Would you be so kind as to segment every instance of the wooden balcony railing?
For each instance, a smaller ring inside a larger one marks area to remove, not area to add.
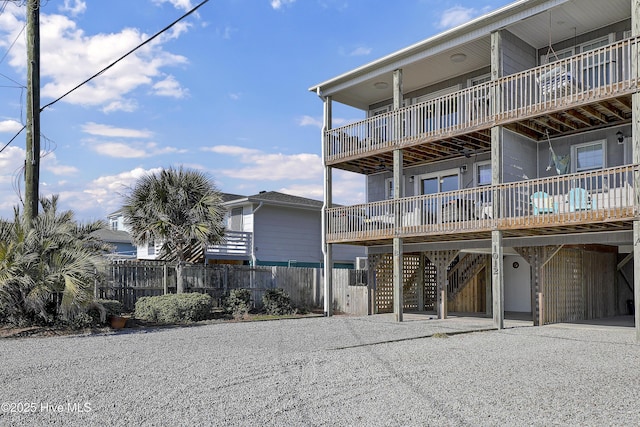
[[[251,255],[252,239],[252,233],[250,232],[225,231],[224,239],[222,243],[217,245],[209,245],[206,249],[206,256],[210,258],[221,259],[250,259]]]
[[[550,111],[635,91],[638,83],[632,73],[632,62],[637,62],[638,58],[632,55],[633,48],[637,46],[640,38],[632,38],[502,78],[458,91],[454,93],[385,113],[343,126],[325,131],[325,162],[335,162],[355,156],[365,156],[376,152],[467,133],[476,129],[489,127],[497,123],[533,116],[542,112]]]
[[[523,230],[544,227],[564,227],[574,225],[627,221],[636,218],[640,207],[634,186],[634,174],[640,177],[640,165],[629,165],[599,170],[460,190],[356,205],[331,208],[327,210],[327,237],[329,242],[389,239],[393,237],[430,236],[444,236],[454,234],[472,234],[494,230]]]

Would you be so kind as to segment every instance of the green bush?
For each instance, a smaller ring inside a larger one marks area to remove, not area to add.
[[[278,288],[274,289],[270,289],[266,291],[262,299],[265,312],[271,315],[285,315],[294,313],[289,296],[283,289]]]
[[[138,299],[135,305],[135,318],[146,321],[169,324],[172,323],[183,323],[199,321],[211,318],[213,301],[210,295],[197,293],[183,293],[149,297],[142,297]]]
[[[251,307],[251,291],[247,289],[234,289],[230,291],[229,295],[226,299],[225,304],[225,309],[228,313],[232,314],[234,318],[241,318],[245,317],[248,313]]]

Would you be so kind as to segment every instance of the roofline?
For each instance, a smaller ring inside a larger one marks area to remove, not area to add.
[[[568,2],[569,0],[518,0],[500,8],[478,17],[458,26],[437,34],[424,40],[397,51],[359,67],[328,80],[310,87],[308,90],[316,93],[321,96],[323,87],[332,86],[348,81],[399,61],[421,51],[425,50],[431,46],[435,46],[455,37],[459,37],[474,30],[487,26],[491,23],[516,13],[518,9],[531,10],[527,17],[533,16],[554,6]],[[540,10],[537,6],[545,4],[548,4]],[[524,19],[519,16],[519,20]]]
[[[264,205],[279,206],[286,207],[290,207],[309,210],[316,210],[320,211],[323,206],[318,206],[318,207],[296,203],[269,200],[265,199],[250,197],[246,197],[241,199],[237,199],[223,203],[223,206],[231,207],[235,205],[242,205],[248,203],[263,203]],[[320,203],[320,201],[315,201]]]

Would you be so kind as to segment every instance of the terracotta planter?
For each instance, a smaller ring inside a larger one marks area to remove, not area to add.
[[[127,318],[120,316],[111,316],[110,319],[110,324],[111,328],[116,329],[121,329],[125,327],[126,326]]]

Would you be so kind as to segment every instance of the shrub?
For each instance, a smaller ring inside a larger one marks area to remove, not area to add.
[[[267,314],[276,315],[283,315],[292,314],[294,311],[292,307],[289,295],[282,289],[278,288],[274,289],[270,289],[266,291],[263,297],[263,301],[264,309]]]
[[[211,317],[212,303],[212,299],[210,295],[197,293],[186,293],[182,294],[173,294],[149,297],[142,297],[138,299],[135,305],[135,318],[147,321],[167,324],[172,323],[182,323],[193,322],[207,319]]]
[[[227,312],[232,314],[235,319],[244,318],[248,313],[250,309],[251,305],[251,291],[247,289],[234,289],[230,291],[229,295],[226,299],[225,304],[225,309]]]

